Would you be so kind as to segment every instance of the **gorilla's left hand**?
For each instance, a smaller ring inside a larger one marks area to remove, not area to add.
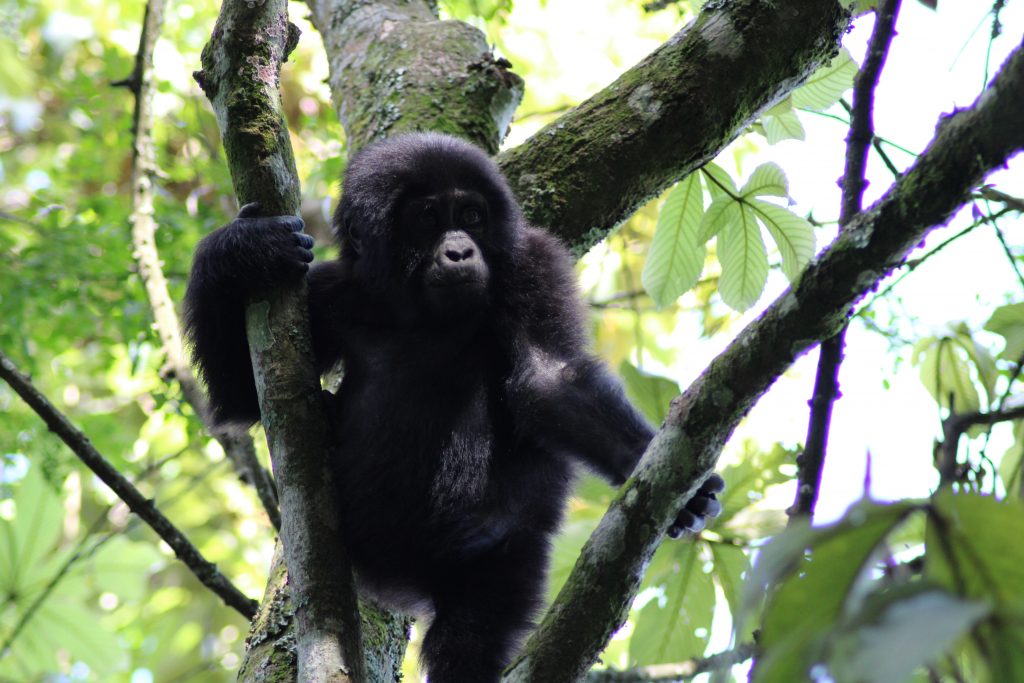
[[[722,477],[716,473],[712,473],[703,483],[694,496],[687,504],[667,531],[668,536],[674,539],[680,537],[684,532],[696,533],[704,529],[707,523],[708,519],[717,517],[722,511],[721,503],[717,500],[716,495],[724,489],[725,483]]]

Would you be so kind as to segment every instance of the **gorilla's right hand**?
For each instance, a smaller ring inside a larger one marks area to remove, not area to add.
[[[250,203],[243,206],[232,222],[207,236],[197,248],[194,270],[207,278],[209,284],[232,290],[251,291],[300,277],[307,272],[314,257],[311,249],[314,243],[313,237],[301,232],[305,224],[299,216],[262,216],[259,203]]]

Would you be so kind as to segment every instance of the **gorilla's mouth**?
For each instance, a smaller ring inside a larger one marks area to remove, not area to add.
[[[426,283],[429,287],[441,289],[452,289],[465,287],[470,288],[486,286],[486,280],[481,277],[478,269],[467,269],[463,270],[453,269],[447,269],[443,271],[433,273]]]

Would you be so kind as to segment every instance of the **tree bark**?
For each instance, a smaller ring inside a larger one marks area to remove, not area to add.
[[[495,154],[523,93],[522,79],[508,70],[508,62],[493,58],[483,34],[477,29],[460,21],[439,21],[435,3],[419,0],[383,0],[375,3],[356,0],[308,0],[314,25],[322,35],[330,65],[330,85],[338,115],[346,131],[350,153],[370,141],[402,132],[430,130],[452,133],[473,141]]]
[[[333,487],[328,466],[330,434],[318,378],[313,366],[304,281],[295,287],[283,287],[255,296],[246,306],[246,327],[262,417],[278,485],[281,514],[281,538],[289,572],[290,601],[294,607],[298,677],[310,683],[363,682],[363,660],[358,611],[349,559],[340,541]],[[298,39],[297,29],[288,22],[286,0],[244,3],[226,0],[202,57],[203,70],[195,74],[217,116],[239,203],[260,202],[264,215],[298,214],[300,203],[299,185],[279,95],[279,69]],[[281,600],[265,600],[256,624],[272,621],[287,604]]]

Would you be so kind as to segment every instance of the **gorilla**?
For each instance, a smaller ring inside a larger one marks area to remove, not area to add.
[[[587,349],[586,325],[568,252],[554,237],[527,224],[495,162],[475,146],[449,135],[418,133],[370,144],[350,160],[332,227],[341,245],[339,258],[310,268],[312,243],[299,217],[262,217],[256,205],[246,205],[233,222],[207,236],[197,248],[185,302],[187,333],[197,368],[207,387],[216,422],[248,426],[260,418],[244,326],[244,305],[253,293],[306,276],[315,361],[321,374],[340,363],[345,374],[337,394],[325,394],[333,436],[331,465],[338,488],[340,529],[351,555],[360,591],[390,606],[432,617],[421,652],[431,683],[491,683],[497,681],[541,605],[551,537],[557,531],[578,462],[619,486],[627,479],[652,437],[653,429],[625,398],[620,382]],[[722,509],[716,498],[723,480],[713,474],[679,515],[669,534],[698,531]]]

